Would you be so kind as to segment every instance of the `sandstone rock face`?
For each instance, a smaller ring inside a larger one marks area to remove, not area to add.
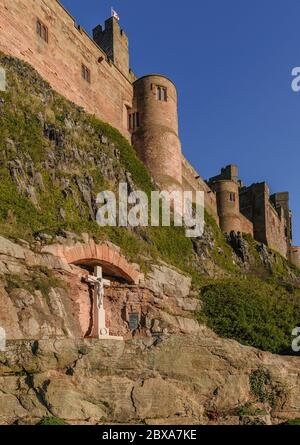
[[[105,290],[106,321],[112,335],[121,336],[127,339],[147,337],[150,344],[165,335],[191,333],[199,331],[199,326],[193,317],[193,312],[199,308],[200,301],[191,294],[191,279],[165,263],[153,264],[150,273],[139,283],[133,284],[124,282],[124,273],[133,280],[142,276],[138,270],[138,266],[127,262],[117,247],[110,243],[98,245],[84,233],[80,242],[75,234],[67,233],[60,243],[42,247],[38,244],[32,247],[27,243],[21,241],[17,244],[0,237],[0,324],[6,331],[7,339],[44,339],[56,337],[68,337],[75,338],[88,337],[91,333],[93,292],[86,280],[87,275],[93,271],[93,262],[90,266],[90,272],[83,268],[90,265],[88,261],[103,260],[105,265],[104,271],[109,275],[111,286]],[[132,313],[138,316],[138,324],[134,330],[130,325],[130,317]],[[68,257],[70,262],[81,258],[84,266],[68,264]],[[121,276],[117,277],[120,270]]]
[[[24,423],[34,423],[44,416],[58,416],[70,423],[90,423],[117,422],[134,423],[143,421],[149,424],[252,424],[275,424],[300,416],[300,358],[281,357],[242,346],[235,341],[221,340],[203,326],[197,335],[183,336],[173,336],[149,347],[146,339],[123,341],[74,340],[70,339],[8,342],[7,351],[0,354],[0,422],[4,424],[13,422]],[[253,375],[258,372],[268,374],[270,378],[267,386],[260,388],[261,394],[270,395],[262,402],[251,383]],[[241,408],[251,405],[252,413],[242,413]]]
[[[184,298],[189,296],[191,285],[191,278],[184,276],[175,269],[164,263],[162,263],[158,265],[153,265],[151,272],[147,276],[145,283],[145,285],[155,292],[158,295],[164,295],[171,296],[176,294],[176,298]]]
[[[0,423],[36,423],[44,416],[58,416],[70,423],[83,423],[92,424],[112,422],[160,424],[277,424],[289,419],[300,417],[300,358],[280,357],[243,346],[234,341],[221,339],[194,319],[194,311],[199,309],[200,303],[191,289],[191,280],[166,263],[153,264],[151,270],[139,284],[130,284],[111,276],[111,286],[105,291],[105,303],[108,326],[112,335],[121,335],[126,341],[84,339],[88,334],[90,325],[88,316],[91,312],[91,291],[83,278],[89,272],[78,265],[74,266],[47,250],[21,241],[17,244],[0,237],[0,326],[5,329],[8,342],[6,351],[0,353]],[[68,234],[67,246],[78,243],[72,234]],[[131,327],[130,317],[132,313],[137,316],[137,326]],[[81,242],[90,243],[88,235],[83,235]]]
[[[20,239],[18,244],[0,236],[0,273],[15,273],[24,271],[24,264],[31,267],[37,266],[66,271],[66,272],[70,271],[70,267],[58,257],[47,253],[37,253],[32,251],[29,245],[27,246]]]

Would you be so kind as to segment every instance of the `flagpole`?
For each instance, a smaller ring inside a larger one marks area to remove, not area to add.
[[[112,6],[111,8],[111,17],[112,17],[118,21],[120,20],[120,18],[118,14]]]

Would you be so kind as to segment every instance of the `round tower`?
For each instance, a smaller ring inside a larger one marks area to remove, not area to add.
[[[238,183],[232,180],[220,180],[213,183],[213,188],[216,193],[217,200],[217,204],[221,231],[229,233],[232,231],[238,232],[242,232],[240,217],[239,202],[239,187]]]
[[[134,103],[132,111],[129,117],[129,124],[132,134],[132,142],[140,158],[146,165],[151,175],[162,189],[169,190],[181,190],[182,178],[182,163],[181,144],[178,135],[178,126],[177,93],[175,85],[166,77],[159,75],[149,75],[136,80],[134,84]]]
[[[298,246],[293,246],[289,248],[291,249],[290,250],[289,255],[291,263],[295,266],[300,269],[300,247]]]

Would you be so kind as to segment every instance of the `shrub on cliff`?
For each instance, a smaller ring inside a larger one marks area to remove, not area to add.
[[[51,426],[63,425],[67,425],[67,423],[62,419],[58,417],[52,416],[50,417],[44,417],[38,424],[38,425]]]
[[[292,331],[300,323],[300,295],[299,290],[292,294],[282,287],[278,285],[271,284],[255,278],[237,279],[222,280],[204,287],[201,291],[201,297],[203,304],[202,312],[198,316],[201,321],[205,320],[209,327],[222,337],[232,338],[244,344],[275,353],[291,353]]]

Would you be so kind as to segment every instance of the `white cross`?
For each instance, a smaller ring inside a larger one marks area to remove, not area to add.
[[[99,338],[109,336],[109,330],[106,326],[105,311],[103,302],[104,294],[104,286],[110,286],[111,282],[108,280],[103,278],[102,267],[98,266],[95,266],[94,271],[94,275],[89,275],[87,278],[87,282],[94,285],[93,313],[94,317],[93,324],[93,335]]]

